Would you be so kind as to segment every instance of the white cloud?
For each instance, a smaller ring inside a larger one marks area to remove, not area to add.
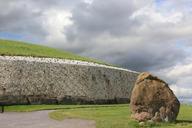
[[[175,85],[171,85],[170,87],[179,99],[183,102],[192,102],[192,88],[183,88],[180,86]]]
[[[174,66],[158,71],[156,71],[156,75],[160,76],[162,78],[167,81],[170,85],[170,87],[176,95],[180,100],[180,101],[185,102],[192,102],[192,59],[191,59],[192,57],[189,56],[189,57],[184,60],[186,61],[183,61]]]
[[[45,38],[45,42],[46,42],[50,43],[48,45],[59,47],[61,44],[57,44],[57,42],[59,43],[63,42],[62,43],[66,42],[66,38],[64,34],[65,30],[66,27],[73,24],[73,23],[70,19],[72,16],[72,14],[68,11],[60,9],[50,9],[43,13],[43,15],[44,19],[42,23],[44,30],[48,33],[46,37]]]
[[[84,0],[84,2],[88,4],[92,4],[93,0]]]
[[[183,65],[182,64],[174,66],[168,73],[167,76],[168,77],[172,78],[171,77],[177,78],[181,76],[186,77],[191,76],[192,78],[192,61],[191,63]]]
[[[147,21],[154,23],[171,23],[176,24],[180,22],[181,22],[182,18],[183,18],[183,14],[180,12],[173,11],[164,13],[165,12],[162,12],[158,10],[153,6],[155,5],[151,5],[140,9],[132,14],[130,18],[131,19],[137,19]]]

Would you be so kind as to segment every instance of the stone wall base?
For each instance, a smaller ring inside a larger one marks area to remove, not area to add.
[[[0,97],[0,105],[30,105],[47,104],[63,104],[70,105],[75,104],[73,105],[90,104],[125,104],[130,102],[130,99],[128,98],[123,98],[105,99],[90,99],[86,97],[71,96],[67,96],[60,98],[53,97],[49,97],[44,95],[38,95],[32,96],[34,95],[26,96],[17,96],[8,95]]]

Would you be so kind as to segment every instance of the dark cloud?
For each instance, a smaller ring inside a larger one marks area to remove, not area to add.
[[[71,46],[69,49],[77,53],[88,56],[106,60],[106,61],[123,66],[124,67],[139,71],[151,71],[172,66],[182,59],[185,59],[185,54],[184,50],[177,48],[175,40],[175,36],[181,36],[176,32],[172,30],[178,27],[171,23],[157,23],[151,19],[141,18],[132,20],[132,15],[138,10],[143,9],[141,8],[149,3],[142,3],[138,4],[133,1],[121,0],[120,1],[112,0],[108,1],[96,0],[91,4],[81,3],[78,7],[74,9],[72,13],[73,15],[71,20],[75,23],[65,32],[67,37],[68,41]],[[145,14],[144,17],[148,17]],[[152,1],[147,1],[150,3]]]
[[[134,49],[130,49],[125,54],[118,57],[118,58],[120,58],[113,62],[116,63],[130,69],[138,71],[155,71],[159,70],[163,68],[171,67],[177,63],[179,63],[177,62],[186,58],[185,54],[183,51],[176,48],[169,46],[171,45],[166,45],[166,48],[163,48],[163,46],[161,46],[165,44],[161,44],[154,46],[150,47],[150,43],[149,45],[146,45],[146,47],[142,47]]]
[[[78,38],[79,36],[83,36],[87,35],[87,37],[94,37],[101,34],[105,33],[105,32],[115,36],[127,35],[128,33],[131,34],[130,32],[132,28],[132,26],[136,24],[136,22],[133,22],[129,20],[130,16],[140,5],[135,5],[137,4],[132,1],[122,0],[117,1],[115,0],[108,0],[104,1],[100,0],[96,0],[91,4],[83,3],[83,2],[78,5],[72,12],[73,16],[71,20],[74,22],[74,26],[71,27],[69,33],[65,33],[69,35],[70,39]],[[83,33],[79,33],[80,30]]]
[[[22,0],[14,1],[9,0],[6,2],[2,2],[2,0],[0,4],[2,8],[0,10],[0,32],[6,32],[24,34],[29,34],[37,36],[37,38],[40,37],[44,36],[46,33],[43,29],[41,25],[41,18],[42,14],[41,10],[35,9],[30,7],[30,2],[28,3],[21,1]]]
[[[47,10],[47,8],[60,8],[69,9],[69,10],[74,8],[81,0],[41,0],[35,1],[31,0],[27,0],[28,2],[33,4],[34,5],[39,7],[39,8]]]

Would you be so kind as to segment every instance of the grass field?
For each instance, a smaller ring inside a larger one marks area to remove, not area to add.
[[[18,105],[20,106],[10,106],[5,108],[6,111],[12,111],[23,112],[30,111],[45,110],[49,110],[56,109],[56,111],[50,113],[49,116],[53,119],[58,120],[60,121],[65,119],[66,118],[77,118],[95,120],[97,128],[140,128],[139,123],[135,121],[130,118],[131,113],[129,107],[129,105],[31,105],[27,106],[23,105]],[[192,128],[192,105],[182,105],[177,120],[177,122],[173,123],[169,123],[149,124],[144,124],[146,125],[142,127],[145,128]]]
[[[61,50],[56,49],[43,46],[36,45],[22,42],[6,40],[0,40],[0,55],[15,56],[26,56],[41,57],[58,58],[64,59],[77,60],[92,62],[98,63],[101,64],[110,65],[101,61],[85,57],[80,56],[72,53]]]

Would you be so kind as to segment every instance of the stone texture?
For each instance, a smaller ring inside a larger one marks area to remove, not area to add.
[[[155,122],[160,122],[164,121],[169,122],[175,121],[177,116],[179,112],[180,104],[178,100],[172,91],[169,87],[167,83],[160,79],[146,72],[144,72],[139,75],[131,95],[131,102],[130,104],[132,112],[132,117],[137,120],[139,121],[143,121],[152,120]]]
[[[50,104],[54,103],[67,104],[92,104],[115,103],[128,103],[130,100],[130,95],[135,82],[138,75],[138,73],[133,72],[126,70],[116,68],[112,68],[101,66],[73,64],[62,63],[55,61],[42,61],[40,59],[32,61],[33,58],[27,59],[17,59],[17,56],[13,59],[9,59],[0,57],[0,97],[4,97],[3,99],[5,103],[24,104],[39,104],[46,103]]]
[[[150,113],[146,112],[141,112],[139,113],[134,113],[136,114],[132,115],[132,118],[139,120],[140,122],[150,120],[152,118]]]

